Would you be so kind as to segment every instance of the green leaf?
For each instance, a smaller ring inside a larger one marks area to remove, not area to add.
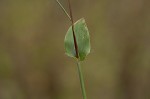
[[[84,60],[86,56],[90,53],[90,39],[89,32],[87,26],[85,22],[85,19],[83,18],[79,20],[75,23],[74,24],[74,29],[77,43],[78,49],[79,60],[82,61]],[[65,44],[65,50],[67,55],[71,57],[76,58],[76,53],[74,45],[73,35],[72,30],[72,26],[69,27],[71,28],[69,28],[65,37],[65,42],[64,40]]]

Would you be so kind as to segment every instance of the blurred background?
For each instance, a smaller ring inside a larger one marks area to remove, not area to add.
[[[74,60],[65,55],[64,46],[64,37],[68,28],[71,25],[69,21],[62,11],[55,0],[0,0],[0,99],[82,99],[82,98],[76,64]],[[74,19],[76,21],[84,16],[90,32],[92,49],[90,54],[84,62],[82,62],[82,68],[85,80],[88,99],[150,99],[150,11],[150,0],[71,0]],[[59,0],[64,6],[68,10],[67,0]]]

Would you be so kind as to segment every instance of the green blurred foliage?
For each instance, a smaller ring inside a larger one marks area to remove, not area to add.
[[[69,21],[55,1],[56,0],[1,0],[0,3],[0,99],[78,99],[82,99],[75,61],[69,58],[65,55],[64,44],[64,38],[67,30],[70,25]],[[89,99],[150,99],[150,57],[150,15],[149,11],[150,7],[150,0],[81,0],[83,1],[75,0],[71,0],[72,4],[73,14],[75,21],[83,17],[85,18],[90,32],[92,49],[90,54],[82,64],[86,83],[87,95]],[[67,10],[68,9],[66,0],[60,0]]]

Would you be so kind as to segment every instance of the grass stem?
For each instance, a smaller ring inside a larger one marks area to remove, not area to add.
[[[60,6],[65,14],[66,14],[70,21],[71,21],[71,18],[67,11],[65,9],[59,1],[60,0],[56,0],[56,1]]]
[[[84,80],[81,67],[80,61],[77,61],[78,72],[79,76],[80,82],[82,93],[83,99],[87,99],[86,94],[85,85],[84,84]]]

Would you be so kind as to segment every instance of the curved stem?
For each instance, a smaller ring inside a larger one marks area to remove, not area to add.
[[[82,93],[83,99],[87,99],[86,94],[85,85],[84,84],[84,80],[81,68],[80,61],[77,61],[78,72],[79,76],[80,82]]]

